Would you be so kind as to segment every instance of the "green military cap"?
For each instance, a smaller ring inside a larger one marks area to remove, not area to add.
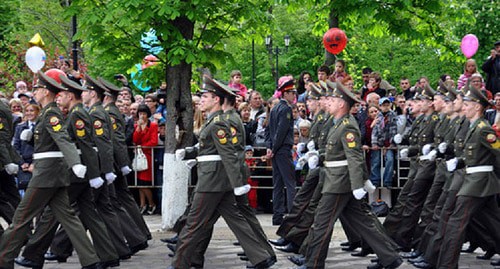
[[[98,78],[98,79],[101,84],[105,87],[105,94],[110,94],[114,96],[118,96],[118,95],[121,91],[121,89],[117,87],[117,86],[101,77]]]
[[[360,99],[353,94],[350,90],[346,88],[339,82],[336,83],[336,85],[335,90],[334,88],[332,97],[340,98],[346,101],[351,107],[356,103],[360,103],[361,101]],[[327,83],[328,85],[328,80]]]
[[[40,71],[37,72],[38,78],[37,84],[33,87],[36,88],[43,88],[47,89],[52,92],[57,94],[59,92],[64,90],[64,88],[53,79],[42,72]]]
[[[470,87],[467,93],[466,92],[464,98],[463,96],[464,101],[470,101],[475,102],[480,104],[484,107],[488,107],[490,104],[490,103],[485,95],[479,90],[474,87]]]
[[[321,81],[320,81],[316,84],[315,85],[319,86],[319,87],[321,90],[321,96],[326,96],[327,94],[328,88],[326,84]]]
[[[416,96],[416,99],[419,100],[430,100],[432,101],[436,92],[428,85],[427,85],[422,89],[421,93]]]
[[[336,87],[336,83],[328,80],[324,81],[320,81],[320,85],[326,90],[324,95],[328,97],[329,96],[333,96],[333,92]]]
[[[439,91],[442,91],[446,101],[453,101],[455,100],[458,93],[452,86],[451,84],[452,83],[439,81],[439,88],[438,86]],[[442,90],[443,89],[445,90]]]
[[[279,91],[283,93],[286,92],[290,91],[291,92],[296,92],[295,84],[294,79],[290,78],[282,83],[278,86],[277,91]]]
[[[106,87],[103,85],[97,80],[85,74],[85,88],[89,90],[93,90],[102,94],[104,94],[106,91]]]
[[[219,96],[232,96],[236,95],[234,91],[231,88],[224,84],[216,80],[209,77],[209,76],[205,75],[203,78],[203,83],[201,91],[203,93],[208,92],[212,92],[218,95]]]
[[[60,74],[61,84],[64,88],[65,91],[69,91],[74,93],[78,95],[81,95],[82,91],[83,91],[87,90],[74,81],[65,76],[61,75]]]
[[[316,85],[317,84],[311,83],[310,85],[310,89],[307,93],[307,98],[310,99],[319,100],[322,94],[321,93],[321,88]]]

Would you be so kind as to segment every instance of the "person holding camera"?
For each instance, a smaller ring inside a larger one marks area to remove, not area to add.
[[[494,49],[492,49],[490,55],[486,61],[482,66],[482,70],[487,74],[486,89],[490,91],[494,95],[500,91],[500,40],[494,43]]]

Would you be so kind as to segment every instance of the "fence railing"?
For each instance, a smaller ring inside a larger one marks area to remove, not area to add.
[[[161,188],[163,184],[163,159],[164,149],[162,146],[150,147],[141,146],[142,149],[151,149],[151,158],[148,164],[151,168],[151,176],[152,180],[150,185],[138,184],[137,171],[133,171],[133,179],[129,177],[129,188]],[[273,189],[272,184],[272,168],[270,160],[265,159],[266,148],[260,147],[254,147],[254,156],[250,158],[250,159],[255,161],[255,165],[250,165],[251,174],[250,178],[263,183],[258,186],[252,186],[252,188],[267,190]],[[393,183],[389,188],[398,189],[402,188],[407,179],[409,168],[409,161],[402,161],[399,157],[399,151],[404,147],[389,148],[396,151],[395,155]],[[138,146],[130,146],[129,150],[131,154],[130,159],[132,160],[137,151]],[[383,170],[385,165],[383,155],[381,157],[381,175],[383,175]],[[189,187],[193,189],[195,180],[191,176]],[[382,188],[386,188],[385,187],[382,179],[380,183]]]

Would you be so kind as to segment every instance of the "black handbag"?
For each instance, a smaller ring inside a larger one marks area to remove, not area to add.
[[[370,204],[372,212],[378,217],[384,217],[388,215],[389,211],[389,207],[385,201],[379,200],[377,201],[375,201]]]

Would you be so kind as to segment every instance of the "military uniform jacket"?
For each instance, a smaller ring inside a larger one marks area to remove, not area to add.
[[[294,121],[292,115],[292,110],[290,106],[286,100],[281,99],[279,103],[273,108],[270,114],[269,125],[269,139],[268,144],[273,153],[275,153],[282,148],[289,150],[291,150],[293,143],[293,125]]]
[[[33,162],[34,166],[33,175],[28,187],[43,188],[47,188],[69,186],[70,182],[68,173],[70,168],[75,165],[81,163],[80,158],[76,147],[71,140],[64,126],[63,117],[62,113],[54,101],[43,108],[39,115],[34,132],[34,154],[48,152],[62,152],[64,158],[56,157],[37,159]]]
[[[111,130],[111,122],[110,118],[108,114],[104,109],[101,102],[97,102],[90,107],[89,113],[91,118],[94,135],[94,140],[98,150],[97,152],[99,157],[99,167],[102,174],[113,172],[114,157],[113,154],[113,133]]]
[[[416,118],[412,124],[410,132],[403,137],[402,145],[411,145],[409,146],[417,145],[418,141],[418,133],[421,127],[421,125],[425,117],[425,115],[421,115]]]
[[[463,140],[465,139],[466,131],[460,136],[458,134],[461,129],[462,125],[466,122],[464,129],[468,130],[468,122],[464,116],[458,116],[450,120],[448,131],[443,140],[447,145],[447,147],[443,157],[448,160],[456,156],[454,151],[455,145],[455,140],[458,147],[462,149],[464,145]]]
[[[329,132],[326,145],[325,161],[343,161],[347,160],[348,166],[330,167],[324,167],[325,175],[322,193],[347,193],[364,186],[364,181],[367,177],[367,173],[364,155],[362,150],[361,135],[357,122],[351,114],[347,114],[336,121],[334,125]]]
[[[323,122],[317,141],[316,148],[318,149],[319,153],[324,155],[327,141],[327,136],[328,138],[329,131],[334,125],[334,117],[329,115],[330,114],[325,114],[327,117],[325,121]]]
[[[417,143],[412,145],[411,142],[409,147],[408,156],[410,157],[418,155],[421,155],[421,150],[424,145],[429,144],[434,142],[433,137],[434,139],[434,133],[436,126],[439,122],[439,117],[436,112],[431,114],[424,117],[417,132],[416,133],[412,132],[411,138],[416,139]]]
[[[436,125],[434,134],[434,138],[433,143],[434,141],[434,146],[437,147],[440,143],[444,142],[445,137],[448,132],[450,132],[452,125],[451,127],[450,117],[446,115],[443,114],[442,119],[440,119],[439,123]]]
[[[309,139],[315,142],[315,144],[317,148],[319,144],[318,142],[318,138],[321,132],[322,127],[324,124],[326,120],[328,115],[323,111],[321,110],[315,117],[310,129],[309,135]]]
[[[80,151],[81,163],[87,166],[87,170],[85,179],[78,178],[74,174],[71,178],[71,182],[80,182],[99,177],[100,175],[98,156],[96,150],[94,149],[95,145],[93,137],[94,134],[92,126],[92,121],[90,116],[81,103],[74,106],[70,111],[66,121],[66,128],[72,140]]]
[[[235,155],[236,150],[231,140],[230,126],[227,122],[223,120],[223,111],[218,111],[211,114],[202,128],[200,132],[199,141],[199,157],[206,155],[220,155],[222,161],[214,161],[198,162],[197,167],[198,177],[198,181],[195,192],[226,192],[233,190],[228,177],[233,177],[234,182],[242,182],[241,175],[241,164],[239,158]]]
[[[2,170],[4,166],[10,163],[18,163],[21,159],[19,155],[12,146],[11,142],[14,134],[13,118],[10,110],[8,106],[1,101],[0,102],[0,170]]]
[[[241,180],[243,180],[236,185],[232,183],[233,187],[241,186],[247,184],[247,178],[249,177],[250,173],[246,164],[245,159],[245,146],[246,136],[244,127],[240,117],[237,112],[233,109],[224,112],[223,117],[225,121],[227,121],[230,127],[231,137],[231,141],[237,154],[237,156],[241,166]]]
[[[466,169],[464,182],[458,194],[459,195],[478,197],[484,197],[494,195],[500,193],[500,182],[499,177],[495,173],[500,173],[500,140],[497,138],[493,129],[485,119],[481,118],[473,122],[470,127],[465,139],[464,156],[459,160],[464,162],[466,168],[481,166],[493,166],[493,172],[486,172],[468,173]],[[460,164],[456,167],[461,167]]]
[[[123,116],[120,112],[118,108],[116,107],[115,103],[110,103],[106,105],[105,109],[109,114],[112,126],[113,135],[113,146],[114,158],[116,163],[119,168],[130,165],[130,160],[128,156],[125,133],[125,122]]]

